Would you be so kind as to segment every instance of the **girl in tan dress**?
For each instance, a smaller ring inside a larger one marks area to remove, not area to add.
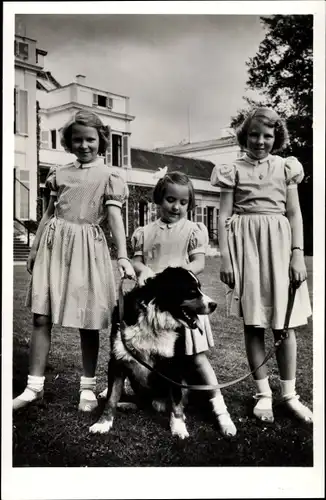
[[[311,310],[306,280],[307,274],[304,260],[303,243],[303,227],[297,187],[304,177],[302,166],[294,156],[285,159],[271,153],[282,149],[287,139],[287,129],[277,113],[268,108],[257,108],[244,122],[238,132],[238,142],[247,152],[243,157],[228,165],[221,165],[214,168],[211,178],[212,185],[221,187],[219,222],[219,237],[221,256],[220,279],[230,287],[227,295],[228,313],[243,317],[247,356],[251,370],[258,367],[265,357],[264,334],[266,328],[272,328],[276,340],[281,336],[287,307],[289,281],[298,286],[287,337],[281,344],[276,354],[281,380],[281,401],[293,416],[308,423],[312,422],[312,411],[300,402],[295,390],[296,362],[296,338],[293,328],[307,323]],[[259,420],[273,422],[272,395],[268,380],[266,364],[255,372],[254,377],[257,388],[254,414]]]
[[[13,409],[17,410],[43,397],[44,373],[50,346],[52,325],[56,324],[65,327],[79,328],[80,332],[83,368],[83,375],[80,382],[80,395],[79,410],[90,411],[97,406],[95,391],[96,379],[95,375],[99,345],[99,329],[108,328],[111,312],[116,302],[114,275],[105,236],[100,226],[106,216],[118,250],[118,264],[121,275],[134,276],[134,270],[127,257],[125,232],[120,209],[128,193],[127,186],[119,174],[111,173],[97,153],[104,153],[108,144],[108,130],[94,113],[81,111],[63,128],[62,145],[77,158],[75,162],[51,169],[45,183],[50,189],[50,199],[48,207],[41,220],[27,262],[27,269],[32,275],[27,301],[33,314],[33,329],[30,347],[29,375],[26,390],[13,400]]]
[[[160,216],[158,220],[136,230],[131,238],[134,251],[132,262],[140,283],[169,266],[181,266],[191,271],[196,275],[203,271],[205,263],[205,255],[208,242],[208,233],[205,225],[187,220],[187,213],[195,207],[194,189],[192,183],[185,174],[178,172],[170,172],[160,179],[154,189],[153,197],[160,210]],[[200,333],[198,329],[194,330],[186,329],[185,336],[185,354],[189,357],[199,376],[202,384],[216,385],[218,383],[213,369],[205,353],[214,345],[210,323],[207,316],[200,316],[204,333]],[[222,434],[226,436],[235,436],[236,428],[227,410],[221,391],[217,390],[210,393],[210,401],[213,411]]]

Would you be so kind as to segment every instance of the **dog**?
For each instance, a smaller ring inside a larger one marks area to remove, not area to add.
[[[164,410],[168,404],[170,412],[170,427],[172,434],[182,439],[189,436],[185,422],[184,408],[185,392],[181,387],[170,382],[141,364],[135,356],[178,384],[182,384],[184,377],[184,336],[185,328],[202,330],[200,315],[208,315],[216,309],[217,303],[202,292],[200,282],[192,272],[180,267],[168,267],[162,272],[146,280],[144,286],[137,286],[124,295],[123,306],[124,310],[122,326],[120,322],[118,304],[114,310],[112,316],[110,360],[108,364],[106,401],[102,413],[98,419],[89,429],[91,433],[107,433],[111,429],[126,377],[128,378],[136,397],[145,402],[149,402],[157,410]]]

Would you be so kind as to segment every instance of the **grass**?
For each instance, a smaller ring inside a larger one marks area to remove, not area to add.
[[[79,381],[81,370],[81,359],[78,330],[54,327],[52,345],[47,367],[44,400],[13,415],[13,467],[20,467],[132,467],[225,466],[313,466],[313,431],[290,419],[279,407],[275,407],[275,422],[273,426],[265,426],[255,421],[251,416],[254,388],[251,378],[223,391],[226,403],[238,429],[238,435],[231,439],[224,439],[216,429],[208,413],[201,410],[199,402],[187,410],[187,422],[190,438],[180,443],[170,435],[167,416],[141,411],[119,411],[112,431],[107,435],[92,435],[87,431],[95,416],[77,412]],[[215,348],[210,352],[209,357],[220,382],[228,381],[247,373],[248,369],[245,355],[241,319],[225,317],[224,290],[219,280],[219,258],[208,258],[205,273],[200,277],[205,292],[218,302],[217,311],[210,317],[215,338]],[[14,272],[13,368],[13,391],[15,396],[24,389],[27,375],[29,338],[31,329],[31,315],[24,302],[28,280],[28,275],[24,267],[16,266]],[[310,319],[308,325],[297,329],[298,350],[297,388],[302,400],[312,407],[312,323]],[[105,387],[109,340],[109,331],[102,331],[98,371],[98,391]],[[273,357],[268,363],[271,385],[277,396],[279,392],[277,368]],[[312,259],[308,258],[307,263],[309,273],[308,286],[312,291]],[[267,348],[271,347],[271,335],[267,335]]]

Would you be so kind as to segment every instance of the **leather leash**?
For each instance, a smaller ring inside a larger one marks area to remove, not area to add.
[[[215,385],[192,385],[182,384],[177,382],[161,373],[154,367],[142,360],[135,350],[127,345],[123,334],[126,328],[126,325],[123,319],[124,315],[124,305],[123,284],[126,277],[122,277],[120,282],[119,291],[119,298],[118,302],[119,310],[119,323],[122,343],[129,354],[139,363],[149,370],[155,373],[170,383],[182,388],[200,391],[210,390],[215,390],[230,387],[246,379],[252,375],[272,357],[284,339],[287,337],[289,324],[295,298],[296,288],[290,284],[289,288],[288,301],[283,330],[283,332],[279,339],[275,342],[273,346],[265,357],[262,363],[256,368],[245,375],[229,382]],[[137,282],[136,278],[130,278]]]

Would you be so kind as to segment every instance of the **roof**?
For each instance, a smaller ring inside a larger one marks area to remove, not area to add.
[[[50,71],[40,70],[42,71],[38,71],[37,76],[37,88],[48,91],[56,89],[61,88],[61,86],[59,82],[54,78]]]
[[[168,167],[168,171],[181,171],[190,177],[207,180],[210,180],[211,173],[214,166],[214,164],[210,161],[167,154],[151,151],[135,148],[131,148],[131,162],[132,168],[156,171],[160,168]]]
[[[226,146],[230,146],[237,145],[237,140],[235,136],[229,135],[230,136],[208,140],[196,142],[192,142],[180,144],[172,146],[160,147],[155,149],[155,151],[163,152],[180,153],[195,151],[199,151],[205,149],[212,149],[221,148]]]

